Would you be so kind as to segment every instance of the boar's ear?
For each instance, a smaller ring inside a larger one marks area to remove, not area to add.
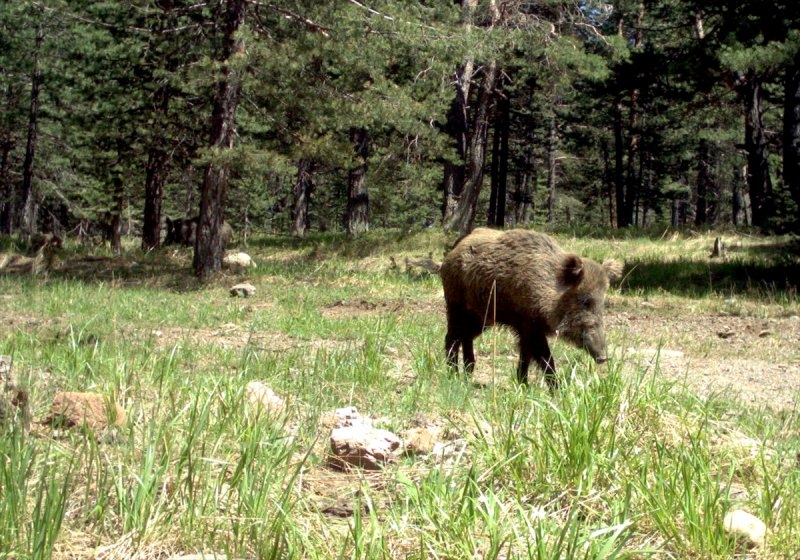
[[[625,264],[613,259],[604,261],[602,265],[609,279],[609,281],[613,283],[621,278],[624,267]]]
[[[560,283],[566,286],[574,286],[578,284],[582,281],[584,274],[584,266],[580,257],[574,254],[567,254],[564,258],[558,275],[558,279]]]

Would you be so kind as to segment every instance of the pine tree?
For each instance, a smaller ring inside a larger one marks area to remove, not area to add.
[[[222,24],[222,46],[219,56],[220,67],[211,117],[211,129],[209,143],[209,160],[205,168],[203,186],[201,191],[200,208],[193,263],[195,275],[203,279],[221,269],[223,253],[222,228],[230,167],[228,159],[233,143],[236,125],[236,116],[242,79],[242,62],[244,58],[244,45],[241,34],[247,15],[247,4],[245,0],[227,0],[224,4]]]

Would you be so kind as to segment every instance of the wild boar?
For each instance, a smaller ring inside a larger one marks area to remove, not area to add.
[[[174,219],[166,218],[167,234],[163,245],[179,244],[185,246],[195,246],[196,234],[199,222],[199,215],[191,218],[182,218]],[[223,221],[220,234],[222,238],[223,246],[227,246],[232,241],[233,235],[233,229],[227,221]]]
[[[458,241],[443,261],[440,272],[447,309],[447,331],[445,342],[448,364],[457,370],[459,346],[463,349],[465,370],[471,373],[475,362],[473,341],[487,327],[497,324],[509,326],[517,335],[519,343],[518,381],[527,384],[529,366],[532,359],[543,372],[551,389],[557,388],[556,368],[547,337],[557,335],[586,350],[599,364],[607,360],[603,315],[605,295],[610,283],[622,273],[622,264],[616,261],[607,261],[602,264],[564,251],[548,235],[520,229],[504,232],[480,228]]]

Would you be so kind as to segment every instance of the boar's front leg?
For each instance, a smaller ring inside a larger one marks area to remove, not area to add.
[[[475,360],[473,339],[465,335],[463,339],[447,333],[445,340],[445,346],[447,354],[447,360],[449,368],[454,372],[458,372],[458,357],[459,349],[463,347],[464,363],[464,368],[467,375],[471,374],[474,369]]]
[[[448,366],[456,372],[458,368],[458,355],[462,342],[448,331],[445,338],[445,347]]]
[[[473,345],[474,337],[467,335],[462,341],[465,375],[470,376],[474,370],[475,362],[474,346]]]
[[[458,366],[458,355],[461,345],[461,334],[458,328],[459,318],[462,313],[459,311],[458,307],[452,304],[448,303],[447,308],[447,330],[445,338],[445,351],[449,368],[457,372]]]
[[[528,384],[528,373],[530,362],[535,359],[537,365],[544,373],[546,382],[551,390],[558,389],[555,364],[546,336],[541,332],[532,331],[534,332],[521,333],[519,338],[520,346],[520,358],[517,371],[517,378],[520,383]]]
[[[463,351],[465,373],[469,375],[473,371],[475,360],[473,341],[481,332],[480,326],[471,315],[458,306],[448,306],[447,313],[448,322],[445,343],[448,364],[456,373],[458,369],[458,358],[459,348]]]

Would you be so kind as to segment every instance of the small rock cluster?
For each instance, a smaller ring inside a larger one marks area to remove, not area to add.
[[[404,455],[422,455],[445,456],[452,453],[453,442],[443,442],[443,430],[436,426],[423,426],[406,429],[398,435],[388,430],[377,427],[379,420],[363,415],[354,407],[344,407],[322,415],[321,425],[330,431],[329,441],[330,445],[326,465],[333,469],[346,472],[352,469],[377,470],[394,462]],[[726,533],[749,548],[764,546],[767,531],[766,526],[760,519],[740,509],[729,512],[724,519],[723,528]],[[247,385],[245,393],[249,404],[259,410],[265,409],[271,412],[281,412],[285,410],[285,402],[261,381],[252,381]]]
[[[249,255],[243,252],[234,252],[226,254],[223,258],[222,265],[224,269],[227,269],[234,273],[241,273],[250,268],[256,268],[256,264]],[[231,287],[229,291],[232,297],[241,297],[246,298],[256,294],[256,288],[252,284],[245,282],[241,282]]]
[[[361,415],[355,407],[348,407],[338,409],[324,416],[321,424],[331,429],[330,440],[330,454],[328,458],[328,466],[338,470],[347,470],[354,467],[370,470],[377,470],[403,456],[431,455],[445,457],[452,455],[457,446],[452,442],[443,442],[443,428],[431,425],[415,427],[404,430],[398,435],[388,430],[376,427],[378,420]]]
[[[331,451],[329,458],[329,465],[334,468],[345,470],[350,467],[358,467],[368,470],[377,470],[383,465],[394,461],[402,451],[402,440],[392,432],[375,427],[373,419],[361,416],[355,408],[349,407],[336,410],[333,414],[333,426],[330,437]]]
[[[49,412],[39,423],[57,429],[86,428],[96,435],[103,435],[111,428],[117,428],[123,426],[126,420],[125,411],[120,405],[102,394],[87,392],[58,392],[54,396]],[[0,427],[16,422],[20,422],[25,432],[30,431],[31,415],[28,390],[20,386],[13,375],[11,357],[0,355]]]
[[[403,455],[435,455],[444,457],[452,454],[453,442],[442,442],[443,430],[436,426],[419,426],[402,431],[399,435],[378,426],[380,420],[363,415],[354,407],[343,407],[322,415],[320,422],[324,429],[330,430],[327,466],[340,471],[346,471],[352,468],[358,468],[366,470],[378,470],[385,466],[394,462]],[[286,411],[285,401],[262,381],[250,381],[245,388],[245,397],[250,409],[258,413],[280,414]]]

